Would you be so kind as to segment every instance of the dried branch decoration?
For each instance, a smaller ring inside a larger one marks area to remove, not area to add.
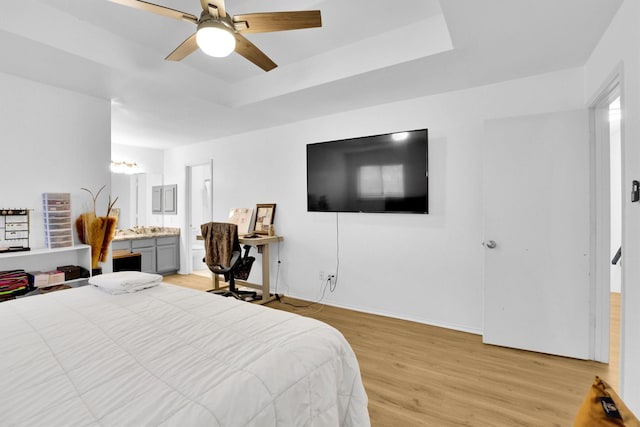
[[[86,191],[91,195],[93,203],[93,211],[95,215],[96,213],[96,202],[98,197],[102,191],[106,186],[107,185],[103,185],[97,192],[94,196],[92,191],[86,188],[80,188],[85,191]],[[111,194],[109,197],[109,201],[106,216],[110,216],[111,211],[118,199],[118,197],[116,197],[112,202],[111,199]]]
[[[110,195],[108,204],[107,211],[105,216],[97,216],[96,211],[96,203],[98,197],[106,185],[100,188],[95,194],[90,190],[86,188],[80,188],[88,192],[91,196],[93,204],[93,211],[83,213],[75,220],[76,229],[80,241],[91,246],[92,251],[91,255],[92,261],[92,268],[97,269],[100,262],[106,261],[110,245],[115,233],[117,225],[117,218],[110,215],[114,205],[118,199],[117,197],[112,201]]]

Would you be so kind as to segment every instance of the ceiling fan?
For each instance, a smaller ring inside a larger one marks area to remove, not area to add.
[[[197,25],[197,31],[180,44],[180,45],[164,59],[174,61],[180,61],[199,48],[207,55],[219,57],[224,57],[234,51],[264,70],[269,71],[278,66],[270,58],[246,38],[242,34],[280,31],[322,27],[320,10],[284,12],[252,13],[232,16],[227,13],[224,0],[200,0],[203,10],[199,18],[191,14],[141,0],[109,0],[112,2],[175,19],[186,21]]]

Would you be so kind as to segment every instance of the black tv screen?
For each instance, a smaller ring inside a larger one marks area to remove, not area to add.
[[[428,213],[428,129],[400,132],[317,143],[307,144],[307,207],[309,212],[363,212]]]

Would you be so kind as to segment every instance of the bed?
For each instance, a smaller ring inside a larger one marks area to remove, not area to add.
[[[350,346],[337,330],[316,320],[199,291],[162,283],[146,289],[114,295],[92,285],[0,303],[0,391],[0,410],[3,425],[130,426],[158,425],[167,426],[369,426],[367,399],[361,380],[358,363]]]

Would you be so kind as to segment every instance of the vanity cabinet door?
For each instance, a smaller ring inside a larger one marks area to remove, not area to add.
[[[163,186],[152,186],[152,214],[163,214]]]
[[[148,273],[156,273],[156,247],[149,247],[145,248],[139,248],[134,251],[141,254],[141,271]]]
[[[160,273],[176,272],[179,268],[179,236],[171,236],[169,237],[158,237],[156,249],[157,249],[157,272]]]
[[[174,215],[177,214],[177,185],[173,184],[174,185],[165,185],[163,189],[162,201],[163,209],[163,214],[170,214]]]
[[[142,239],[132,240],[131,244],[132,248],[132,252],[136,252],[141,253],[141,271],[149,273],[156,273],[156,238],[148,238],[146,239]]]
[[[178,248],[175,244],[173,245],[157,246],[157,263],[158,273],[163,273],[178,270]]]

